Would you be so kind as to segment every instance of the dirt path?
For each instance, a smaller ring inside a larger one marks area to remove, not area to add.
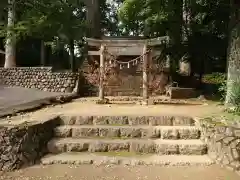
[[[7,124],[5,123],[16,124],[21,123],[25,121],[37,121],[46,120],[45,116],[46,117],[50,115],[70,114],[87,115],[140,115],[144,116],[165,115],[175,115],[190,116],[194,117],[199,116],[218,115],[223,110],[215,104],[193,105],[153,105],[147,106],[128,104],[124,104],[120,105],[116,104],[108,105],[98,105],[93,102],[83,102],[75,101],[73,102],[62,105],[59,105],[42,109],[35,112],[24,114],[26,115],[14,117],[10,119],[5,120],[1,120],[0,124]]]
[[[5,180],[69,180],[239,180],[240,176],[233,172],[216,166],[204,167],[165,167],[147,166],[149,167],[142,166],[134,167],[112,166],[98,167],[90,165],[83,165],[79,167],[73,167],[66,165],[53,165],[49,166],[43,166],[45,167],[38,166],[32,167],[19,171],[0,175],[0,179]]]

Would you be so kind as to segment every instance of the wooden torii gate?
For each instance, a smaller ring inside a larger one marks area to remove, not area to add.
[[[161,51],[152,51],[151,48],[155,46],[164,45],[166,45],[169,41],[169,37],[167,36],[163,36],[165,37],[162,37],[151,39],[132,40],[132,39],[110,38],[95,39],[89,38],[86,39],[88,44],[88,46],[95,47],[100,50],[94,51],[88,51],[88,55],[95,55],[100,56],[100,75],[99,92],[99,96],[100,100],[104,100],[104,80],[105,58],[106,55],[105,52],[106,48],[107,50],[110,54],[114,54],[122,56],[139,56],[143,55],[142,60],[143,58],[143,100],[147,101],[149,97],[148,92],[148,68],[149,62],[152,58],[153,55],[161,54]],[[121,51],[118,50],[120,49]]]

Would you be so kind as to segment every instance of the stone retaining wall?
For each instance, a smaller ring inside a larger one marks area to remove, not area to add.
[[[235,171],[236,171],[240,172],[240,127],[227,125],[225,123],[217,122],[219,121],[214,121],[210,118],[207,119],[199,120],[202,131],[202,140],[208,144],[208,152],[209,156],[219,164],[221,164]]]
[[[4,68],[0,68],[0,82],[6,85],[13,86],[18,86],[28,88],[34,88],[46,91],[53,92],[72,92],[75,87],[76,83],[76,74],[75,74],[71,72],[53,72],[51,67],[17,67],[15,68],[10,68],[6,69]]]
[[[15,127],[6,127],[4,126],[0,127],[0,171],[11,171],[17,169],[19,169],[24,166],[35,164],[41,157],[47,153],[47,145],[48,141],[52,138],[54,133],[53,131],[56,126],[58,121],[56,117],[53,117],[52,119],[41,124],[22,124]]]

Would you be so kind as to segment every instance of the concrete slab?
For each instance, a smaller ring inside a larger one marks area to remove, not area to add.
[[[30,89],[18,87],[10,87],[2,85],[0,85],[0,116],[1,116],[7,113],[10,113],[11,111],[24,109],[33,108],[40,105],[47,100],[53,97],[55,97],[63,94],[60,93],[48,92],[41,91],[36,89]]]

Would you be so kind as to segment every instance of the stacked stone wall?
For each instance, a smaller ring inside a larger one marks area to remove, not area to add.
[[[233,170],[240,172],[240,126],[238,125],[231,125],[214,120],[214,122],[210,117],[209,119],[205,119],[200,121],[200,124],[202,132],[202,140],[207,143],[208,147],[208,152],[209,156],[219,164],[223,165]]]
[[[53,72],[51,67],[17,67],[15,68],[0,68],[0,82],[3,84],[10,86],[17,86],[27,88],[33,88],[51,92],[68,92],[68,93],[72,92],[75,87],[77,78],[77,74],[76,73],[68,72]]]
[[[28,165],[32,165],[36,163],[43,156],[47,153],[47,144],[54,134],[54,129],[57,125],[58,121],[57,117],[52,117],[51,119],[43,123],[29,124],[25,123],[15,126],[1,126],[0,129],[0,171],[11,171]]]

